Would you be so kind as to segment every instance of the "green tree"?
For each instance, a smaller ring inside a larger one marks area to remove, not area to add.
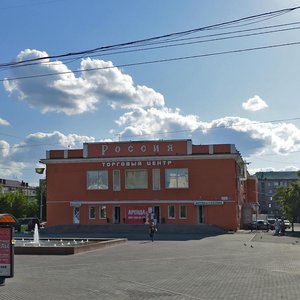
[[[12,192],[0,193],[0,212],[5,213],[9,213],[13,215],[13,216],[17,218],[31,216],[36,216],[38,212],[38,208],[37,201],[36,199],[32,199],[30,198],[20,191],[10,191]]]
[[[282,187],[278,188],[274,196],[275,201],[279,204],[280,204],[282,208],[283,216],[288,219],[292,222],[292,231],[294,231],[294,224],[297,220],[300,215],[300,171],[298,171],[298,175],[299,179],[295,182],[294,182],[288,187]]]
[[[10,210],[10,206],[8,202],[7,198],[6,198],[4,193],[2,187],[0,187],[0,213],[5,213],[9,211]]]
[[[43,179],[41,180],[40,181],[40,186],[36,188],[36,190],[38,201],[38,209],[39,215],[41,219],[42,220],[46,220],[46,181],[47,180]],[[40,211],[41,210],[43,211]]]

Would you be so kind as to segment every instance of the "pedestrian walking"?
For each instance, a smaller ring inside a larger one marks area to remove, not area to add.
[[[281,228],[280,233],[283,237],[285,234],[285,227],[284,220],[282,220],[280,226],[281,224]]]
[[[279,220],[278,219],[277,217],[274,224],[275,228],[275,235],[281,236],[280,235],[281,229],[281,225]]]
[[[154,237],[155,233],[157,230],[157,229],[154,223],[152,222],[151,221],[149,228],[149,234],[150,238],[152,241],[152,242],[154,241]]]

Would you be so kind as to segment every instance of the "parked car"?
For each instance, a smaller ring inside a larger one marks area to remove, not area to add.
[[[284,225],[286,229],[290,229],[291,228],[291,224],[289,220],[284,220]]]
[[[18,217],[17,222],[15,226],[15,229],[17,232],[32,231],[34,230],[36,224],[37,224],[39,229],[40,227],[40,221],[38,218],[34,217],[30,217],[26,218],[19,218]]]
[[[270,230],[274,230],[275,228],[275,223],[276,219],[275,218],[272,218],[268,219],[268,221]]]
[[[252,224],[252,229],[261,230],[266,230],[268,231],[270,227],[268,221],[262,220],[256,220],[258,221],[253,221]]]
[[[41,222],[40,223],[40,229],[44,229],[46,226],[47,222],[45,221]]]

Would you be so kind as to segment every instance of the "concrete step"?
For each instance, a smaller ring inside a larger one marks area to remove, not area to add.
[[[95,235],[103,235],[119,237],[120,236],[139,235],[143,235],[148,232],[148,225],[125,224],[115,224],[93,225],[73,224],[68,225],[60,225],[48,227],[40,231],[40,234],[45,235],[52,235],[56,234],[61,235],[68,235],[77,234],[90,236]],[[227,232],[218,226],[205,224],[191,225],[180,225],[162,224],[158,224],[157,227],[160,235],[181,235],[204,234],[222,234]]]

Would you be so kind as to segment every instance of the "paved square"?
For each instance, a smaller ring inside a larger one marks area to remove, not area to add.
[[[194,299],[210,300],[239,299],[276,299],[300,299],[300,239],[293,237],[275,237],[270,233],[253,233],[246,232],[206,237],[197,240],[179,241],[129,241],[124,244],[76,255],[62,256],[15,255],[15,276],[6,280],[5,286],[0,287],[0,300],[28,300],[41,299],[45,300],[62,299]]]

